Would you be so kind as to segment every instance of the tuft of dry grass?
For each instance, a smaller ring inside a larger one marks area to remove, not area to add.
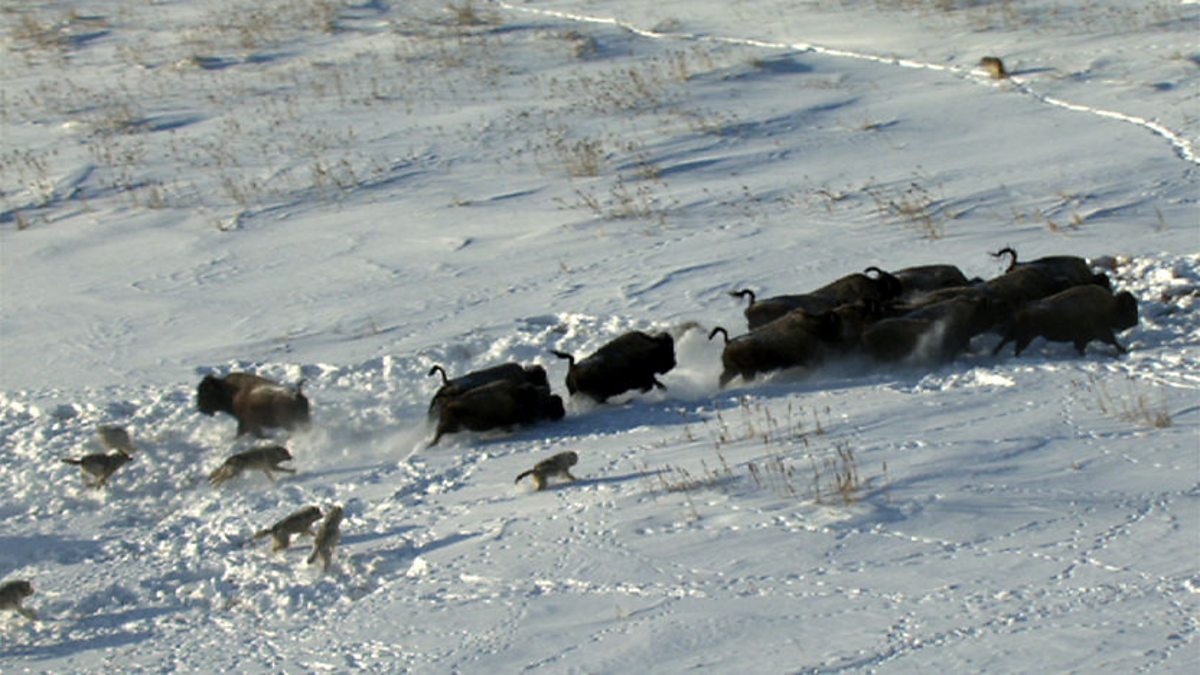
[[[498,17],[494,15],[481,13],[473,0],[463,0],[465,1],[457,4],[451,3],[447,6],[447,10],[451,13],[454,23],[459,26],[468,27],[491,25],[498,23],[499,21]]]
[[[1173,425],[1173,419],[1168,409],[1165,394],[1152,398],[1149,393],[1139,387],[1132,377],[1125,378],[1124,384],[1119,386],[1120,391],[1114,392],[1107,383],[1099,379],[1093,374],[1089,374],[1086,383],[1074,383],[1077,387],[1087,392],[1098,409],[1103,414],[1125,422],[1156,429],[1166,428]]]
[[[862,485],[857,457],[849,441],[841,439],[828,446],[817,447],[814,440],[827,434],[826,423],[822,423],[822,413],[815,410],[809,415],[790,406],[784,420],[779,420],[762,404],[743,397],[732,422],[719,409],[705,425],[717,460],[712,466],[701,460],[698,474],[682,467],[668,465],[654,472],[657,477],[656,491],[664,493],[686,493],[702,490],[728,490],[732,487],[752,483],[756,490],[768,491],[782,498],[812,501],[819,504],[835,502],[848,506],[858,502]],[[761,442],[771,448],[767,455],[736,467],[731,466],[726,459],[723,446]],[[685,424],[685,439],[698,443],[697,435]],[[824,412],[826,420],[830,412],[827,408]]]
[[[897,194],[887,194],[878,190],[868,191],[876,204],[877,211],[884,218],[899,220],[929,239],[936,240],[945,236],[945,223],[951,217],[942,206],[942,200],[934,196],[929,189],[914,180],[904,191]]]

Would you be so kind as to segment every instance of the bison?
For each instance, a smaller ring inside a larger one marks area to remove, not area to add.
[[[904,268],[889,273],[900,282],[902,296],[912,296],[919,293],[926,293],[954,287],[969,287],[974,284],[983,281],[978,279],[968,280],[958,267],[950,264],[931,264]]]
[[[752,381],[757,374],[797,366],[814,365],[823,361],[830,349],[830,345],[836,343],[841,329],[839,317],[830,312],[813,315],[803,310],[795,310],[778,319],[731,340],[725,328],[717,326],[709,333],[709,341],[719,333],[724,335],[725,343],[721,358],[723,368],[718,384],[723,388],[738,374],[747,382]]]
[[[434,417],[446,401],[477,387],[501,380],[516,382],[526,382],[535,386],[549,388],[549,383],[545,369],[539,365],[525,366],[511,362],[472,372],[449,380],[444,369],[439,365],[434,365],[428,374],[441,373],[443,384],[434,395],[429,407],[429,416]]]
[[[211,375],[204,376],[197,389],[197,407],[204,415],[213,416],[218,410],[233,415],[238,421],[237,436],[250,433],[261,438],[267,428],[283,428],[288,430],[307,428],[310,423],[310,406],[299,385],[294,389],[285,387],[273,381],[253,374],[236,372],[222,378]]]
[[[1095,339],[1113,345],[1119,354],[1127,352],[1116,339],[1113,333],[1138,325],[1137,301],[1130,292],[1122,292],[1115,295],[1098,285],[1083,285],[1069,289],[1018,309],[1010,321],[1002,340],[992,352],[997,355],[1008,342],[1015,342],[1015,354],[1019,355],[1035,337],[1042,337],[1049,341],[1072,342],[1080,355],[1084,355],[1087,344]]]
[[[794,310],[802,310],[812,315],[824,313],[846,304],[858,302],[885,302],[897,297],[902,291],[902,284],[896,277],[876,267],[868,267],[866,272],[874,272],[878,275],[873,278],[867,274],[857,273],[842,277],[807,294],[776,296],[757,301],[753,292],[747,289],[731,291],[733,297],[750,297],[750,303],[744,312],[751,332]]]
[[[531,424],[544,419],[557,420],[564,418],[565,410],[561,397],[551,394],[550,389],[523,382],[508,380],[496,380],[462,393],[443,402],[438,413],[438,423],[435,436],[428,446],[435,446],[443,435],[463,430],[482,431],[522,424]]]
[[[884,302],[896,297],[903,291],[902,284],[897,278],[877,267],[869,267],[862,273],[857,273],[845,276],[812,292],[815,296],[831,298],[839,305],[859,301],[872,301]],[[877,277],[870,277],[869,272],[875,272]]]
[[[1036,301],[1075,286],[1064,277],[1051,275],[1044,269],[1034,266],[1027,267],[1019,267],[987,281],[979,286],[980,290],[999,302],[1005,303],[1010,307],[1015,309],[1027,303]]]
[[[918,308],[902,316],[881,320],[864,331],[862,341],[865,351],[876,360],[887,362],[900,361],[911,357],[938,362],[950,361],[968,348],[971,338],[990,329],[996,321],[996,304],[985,295],[974,296],[962,295]]]
[[[773,296],[759,300],[750,289],[742,289],[729,292],[731,296],[739,298],[749,297],[750,303],[744,311],[749,330],[754,330],[775,320],[794,310],[802,310],[814,315],[829,311],[838,305],[835,299],[807,294]]]
[[[649,391],[653,388],[667,388],[654,376],[668,372],[676,366],[673,337],[666,333],[652,335],[639,331],[633,331],[624,334],[607,343],[592,354],[578,361],[570,354],[559,351],[551,351],[555,356],[568,360],[569,366],[566,382],[570,394],[583,393],[601,404],[611,397],[632,390]]]
[[[1105,273],[1094,273],[1086,260],[1082,257],[1065,255],[1049,256],[1026,262],[1018,262],[1017,252],[1010,247],[1006,247],[991,255],[998,258],[1008,255],[1010,259],[1006,272],[1011,272],[1024,268],[1036,268],[1063,285],[1063,289],[1075,286],[1091,284],[1099,285],[1111,291],[1112,287],[1110,278]]]

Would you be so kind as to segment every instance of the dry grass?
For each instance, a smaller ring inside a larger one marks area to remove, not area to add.
[[[1019,0],[827,0],[826,5],[859,10],[866,4],[881,12],[916,13],[927,19],[949,26],[967,27],[977,31],[1022,29],[1043,32],[1084,32],[1095,33],[1113,30],[1136,30],[1167,25],[1180,21],[1186,16],[1179,0],[1141,0],[1134,2],[1107,0],[1086,0],[1061,6],[1056,4],[1026,3]]]
[[[769,492],[781,498],[811,501],[815,503],[851,505],[859,500],[862,486],[856,454],[848,439],[838,439],[831,444],[817,441],[827,436],[829,410],[804,412],[790,405],[783,419],[777,419],[762,403],[743,398],[736,412],[729,416],[719,409],[704,424],[704,434],[712,442],[715,461],[710,464],[701,459],[699,472],[669,464],[653,473],[657,476],[656,489],[663,493],[686,493],[703,490],[721,490],[732,494],[752,483],[754,490]],[[766,455],[732,467],[726,459],[726,449],[733,445],[744,445],[761,443],[770,449]],[[690,424],[684,423],[684,437],[688,442],[699,443],[700,439]]]
[[[874,199],[877,211],[883,219],[897,221],[920,233],[926,238],[933,240],[941,239],[945,234],[946,222],[955,217],[944,208],[944,200],[936,196],[920,182],[913,180],[903,191],[890,193],[877,189],[868,189],[868,194]]]
[[[484,13],[479,10],[476,3],[471,0],[465,0],[460,3],[450,3],[447,8],[453,18],[453,22],[459,26],[466,27],[493,25],[497,24],[501,21],[497,15],[490,13]]]
[[[1112,385],[1089,373],[1086,383],[1075,382],[1075,386],[1087,393],[1091,401],[1102,414],[1135,425],[1159,429],[1172,426],[1173,419],[1169,411],[1166,396],[1160,392],[1157,396],[1153,396],[1147,391],[1132,377],[1126,377],[1121,384]]]

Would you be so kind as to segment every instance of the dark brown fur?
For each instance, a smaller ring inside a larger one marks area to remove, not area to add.
[[[0,585],[0,610],[12,610],[29,620],[36,620],[38,615],[32,610],[22,606],[23,600],[33,594],[34,590],[30,582],[26,580],[11,580]]]
[[[266,429],[279,428],[290,430],[306,428],[310,423],[310,403],[297,386],[295,391],[268,379],[247,373],[232,373],[222,378],[209,375],[204,377],[197,389],[197,406],[202,413],[211,416],[219,411],[231,414],[238,420],[237,436],[249,433],[262,438]]]
[[[954,287],[969,287],[971,283],[957,266],[946,264],[932,264],[904,268],[890,273],[899,281],[902,290],[900,295],[909,296],[918,293],[926,293]]]
[[[873,278],[866,274],[860,273],[850,274],[813,291],[811,295],[829,298],[839,305],[861,301],[869,301],[884,302],[896,297],[902,292],[902,285],[897,278],[877,267],[867,267],[866,273],[875,272],[877,276]]]
[[[1098,285],[1086,285],[1072,288],[1024,307],[1015,312],[1002,341],[998,344],[993,353],[999,353],[1008,342],[1015,342],[1015,354],[1019,355],[1037,336],[1049,341],[1072,342],[1080,355],[1084,354],[1088,343],[1096,339],[1114,346],[1119,354],[1127,352],[1116,339],[1114,332],[1137,326],[1138,320],[1137,300],[1129,292],[1122,292],[1115,295]]]
[[[991,255],[997,258],[1009,256],[1010,261],[1006,273],[1025,268],[1035,268],[1054,280],[1059,285],[1061,290],[1075,286],[1091,284],[1099,285],[1108,290],[1112,289],[1111,281],[1106,274],[1093,272],[1087,261],[1082,257],[1066,255],[1047,256],[1026,262],[1018,262],[1017,252],[1012,247],[1006,247]]]
[[[429,415],[434,417],[445,402],[470,390],[500,380],[506,380],[514,382],[525,382],[534,386],[549,388],[549,382],[545,369],[539,365],[523,366],[517,363],[507,363],[489,368],[471,372],[450,380],[441,366],[435,365],[429,372],[430,377],[435,373],[441,373],[443,384],[434,395],[429,407]]]
[[[582,393],[601,403],[612,397],[631,390],[649,391],[653,388],[666,388],[654,375],[667,373],[675,367],[674,340],[668,333],[650,335],[637,330],[622,335],[609,342],[592,354],[577,362],[572,355],[557,350],[551,353],[569,361],[569,370],[565,381],[570,394]]]
[[[719,333],[724,334],[725,344],[722,354],[723,371],[718,382],[723,389],[738,374],[747,382],[752,381],[757,374],[798,366],[814,365],[823,361],[830,350],[830,344],[836,342],[840,329],[838,317],[831,313],[813,315],[801,310],[796,310],[764,326],[732,339],[724,328],[717,326],[709,334],[710,340]]]
[[[758,300],[753,292],[747,289],[732,291],[730,295],[741,298],[749,297],[750,303],[744,312],[749,330],[753,331],[795,310],[802,310],[812,315],[830,311],[840,306],[860,302],[870,302],[883,303],[899,295],[902,291],[901,282],[894,276],[875,267],[869,267],[866,271],[877,273],[874,278],[862,273],[847,275],[806,294],[775,296]]]
[[[1045,298],[1071,287],[1071,284],[1060,278],[1049,275],[1043,269],[1032,267],[1020,267],[985,282],[979,288],[998,301],[1002,302],[1015,309],[1027,303]]]
[[[744,311],[749,330],[754,330],[771,322],[794,310],[803,310],[814,315],[834,309],[838,305],[835,299],[806,294],[773,296],[759,300],[751,290],[743,289],[730,292],[731,296],[741,298],[749,297],[750,303]]]
[[[880,362],[894,362],[916,357],[923,361],[944,362],[952,360],[968,348],[971,338],[988,330],[995,323],[994,303],[985,296],[970,297],[964,295],[921,307],[902,316],[881,320],[865,330],[862,340],[865,352]]]
[[[464,430],[482,431],[522,424],[531,424],[541,420],[559,420],[566,414],[561,397],[551,394],[549,387],[538,387],[525,382],[515,382],[508,380],[499,380],[469,390],[443,403],[439,411],[437,430],[434,438],[429,445],[436,445],[443,435]]]

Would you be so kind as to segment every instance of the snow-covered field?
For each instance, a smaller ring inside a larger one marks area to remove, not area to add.
[[[842,0],[449,2],[434,0],[44,0],[0,6],[0,570],[0,580],[31,579],[37,621],[0,613],[0,671],[84,671],[751,672],[904,671],[1191,672],[1200,661],[1200,4],[1175,0]],[[1118,336],[1130,353],[1037,340],[1022,356],[992,355],[993,334],[948,366],[887,368],[850,361],[718,389],[721,346],[705,339],[711,326],[745,329],[734,287],[771,295],[802,292],[863,268],[954,262],[970,276],[996,277],[1004,265],[988,254],[1007,245],[1026,259],[1059,254],[1112,258],[1114,284],[1139,298],[1141,324]],[[566,366],[550,350],[585,354],[630,328],[673,332],[679,364],[660,390],[599,405],[570,399],[566,419],[511,431],[455,434],[426,449],[433,363],[455,375],[510,360],[542,364],[564,398]],[[206,475],[251,440],[234,440],[234,419],[197,413],[194,390],[202,376],[237,369],[305,385],[316,425],[287,439],[297,473],[272,483],[254,471],[213,490]],[[345,506],[342,540],[328,574],[306,564],[308,539],[277,555],[253,532],[308,504]],[[88,489],[60,458],[95,452],[99,424],[127,426],[140,450],[103,490]],[[578,452],[577,482],[536,492],[513,476],[565,449]],[[983,55],[1002,56],[1013,78],[994,81],[975,65]]]

